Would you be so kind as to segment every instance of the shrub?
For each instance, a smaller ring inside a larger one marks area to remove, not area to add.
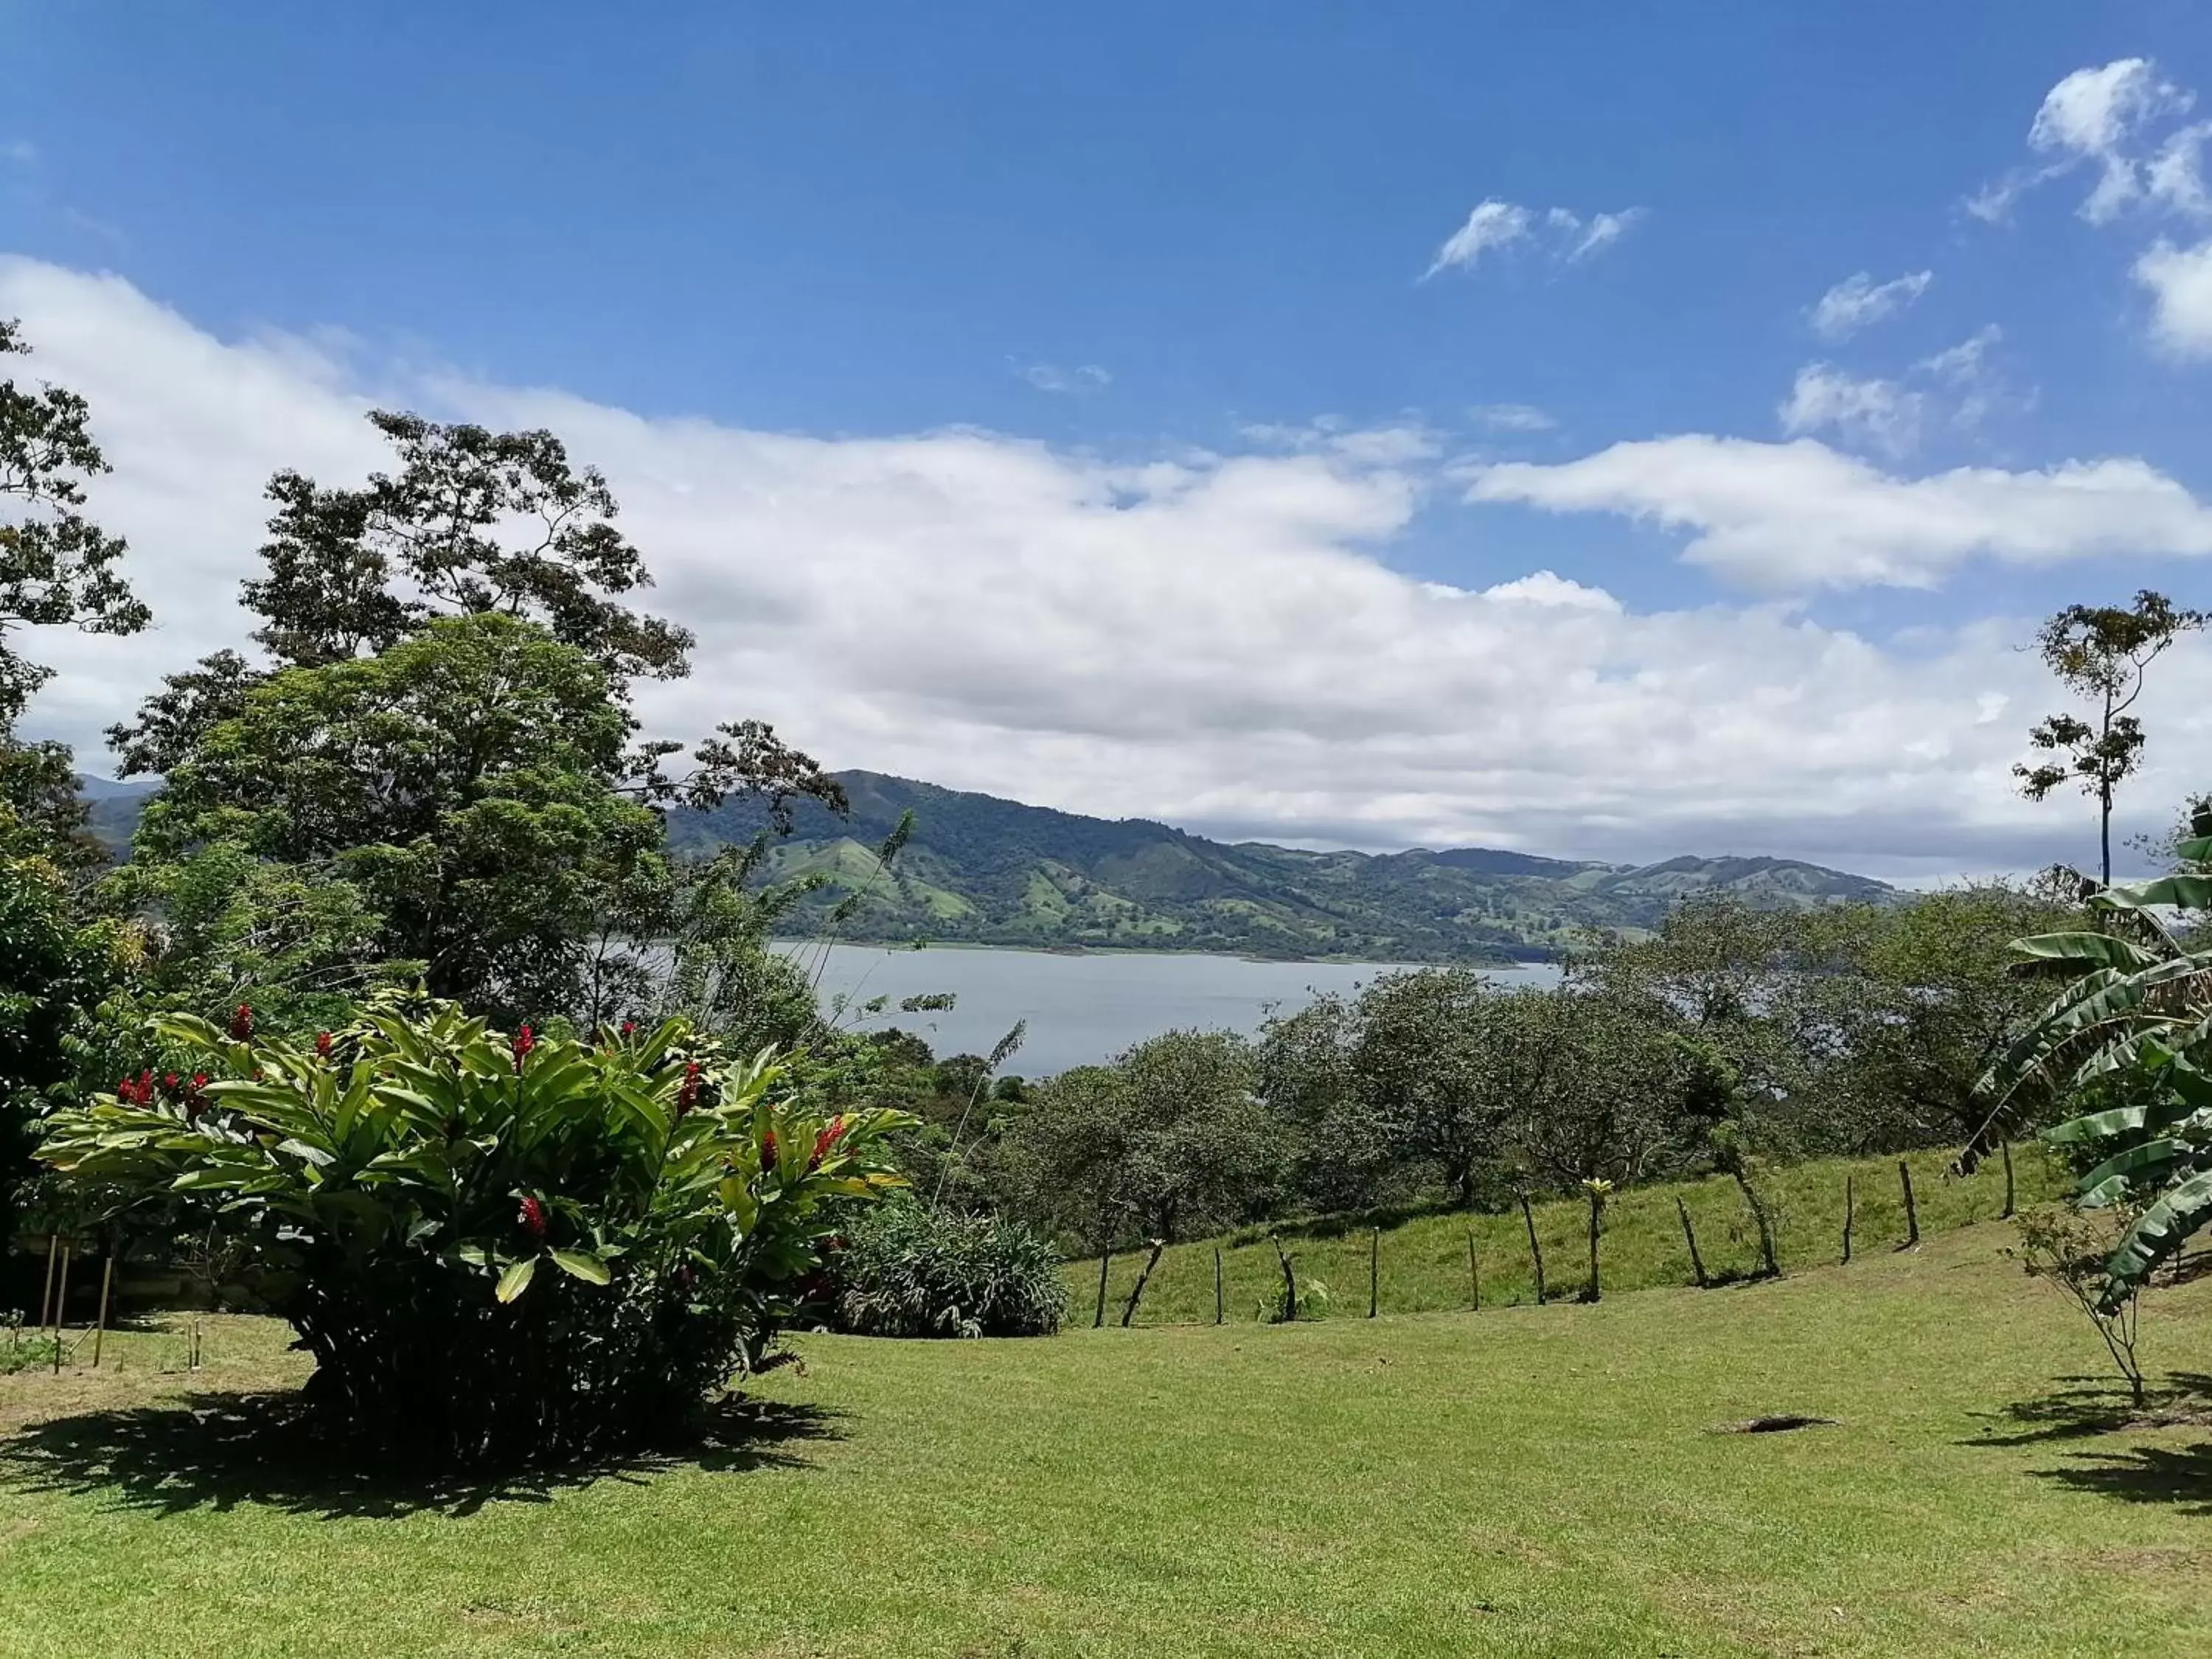
[[[988,1216],[969,1216],[907,1202],[883,1205],[856,1222],[833,1261],[838,1328],[860,1334],[899,1337],[1048,1336],[1058,1331],[1066,1311],[1066,1295],[1058,1254],[1040,1235],[1018,1224]]]
[[[580,1041],[491,1030],[451,1004],[384,999],[351,1029],[297,1044],[257,1039],[242,1006],[228,1033],[192,1017],[156,1022],[179,1062],[52,1118],[41,1152],[69,1186],[116,1212],[179,1198],[199,1206],[203,1225],[241,1246],[258,1295],[292,1325],[318,1364],[307,1395],[336,1431],[359,1434],[377,1451],[448,1464],[514,1463],[569,1456],[636,1440],[687,1413],[708,1390],[760,1364],[847,1198],[870,1198],[892,1184],[883,1139],[909,1120],[884,1111],[811,1119],[779,1096],[780,1069],[769,1056],[729,1065],[681,1022]]]

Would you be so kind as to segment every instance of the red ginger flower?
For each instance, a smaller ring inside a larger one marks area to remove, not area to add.
[[[322,1030],[318,1033],[315,1042],[316,1052],[319,1057],[328,1058],[331,1053],[333,1045],[332,1034],[327,1030]]]
[[[676,1103],[677,1115],[680,1118],[696,1105],[702,1085],[700,1062],[694,1060],[687,1063],[684,1078],[678,1094]]]
[[[627,1039],[634,1036],[637,1030],[637,1023],[633,1020],[625,1020],[621,1023],[619,1033],[623,1038]]]
[[[518,1218],[521,1224],[536,1240],[542,1241],[546,1237],[547,1223],[544,1205],[533,1196],[525,1196],[520,1201]]]
[[[172,1091],[176,1090],[180,1081],[179,1074],[172,1071],[166,1073],[162,1080],[162,1085],[165,1090]]]
[[[777,1138],[773,1129],[764,1132],[762,1150],[762,1166],[764,1172],[774,1168],[779,1161],[779,1152]]]
[[[515,1067],[518,1073],[522,1070],[528,1056],[538,1044],[532,1026],[525,1023],[520,1029],[513,1041],[513,1048]]]
[[[808,1164],[810,1173],[817,1168],[824,1158],[846,1133],[847,1125],[844,1118],[841,1114],[817,1135]]]
[[[242,1001],[236,1007],[230,1021],[229,1033],[234,1041],[245,1042],[251,1040],[254,1027],[254,1015],[250,1005]]]

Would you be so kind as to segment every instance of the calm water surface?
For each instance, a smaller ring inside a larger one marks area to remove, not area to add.
[[[1273,1007],[1293,1012],[1323,991],[1351,992],[1393,968],[1386,964],[1263,962],[1208,955],[1123,953],[1073,955],[1002,949],[935,947],[920,951],[842,945],[792,944],[779,946],[816,972],[825,1004],[841,994],[854,1001],[950,991],[957,1001],[949,1012],[884,1017],[866,1028],[894,1024],[922,1036],[939,1054],[988,1052],[1018,1019],[1029,1023],[1024,1045],[1006,1070],[1035,1077],[1105,1060],[1138,1041],[1178,1027],[1255,1032]],[[1486,970],[1499,983],[1551,983],[1559,970],[1540,965]]]

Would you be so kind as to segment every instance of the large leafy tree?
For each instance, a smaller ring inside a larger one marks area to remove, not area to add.
[[[110,468],[91,432],[88,404],[80,394],[50,385],[26,386],[11,378],[0,379],[0,801],[15,852],[52,856],[73,867],[100,862],[100,854],[83,831],[85,808],[76,791],[73,758],[65,744],[22,740],[14,730],[31,696],[52,672],[22,655],[19,637],[25,628],[67,626],[93,633],[128,634],[142,629],[150,618],[117,568],[126,550],[123,539],[106,533],[87,514],[87,484]],[[30,351],[17,323],[0,319],[0,360]]]
[[[2112,883],[2112,819],[2117,787],[2139,768],[2148,734],[2131,710],[2141,696],[2149,665],[2185,635],[2206,626],[2206,612],[2177,607],[2163,594],[2143,589],[2131,607],[2071,605],[2051,617],[2037,635],[2037,650],[2062,684],[2089,705],[2088,719],[2065,710],[2045,719],[2029,732],[2032,744],[2054,758],[2014,768],[2022,794],[2037,802],[2071,779],[2099,803],[2100,882]]]

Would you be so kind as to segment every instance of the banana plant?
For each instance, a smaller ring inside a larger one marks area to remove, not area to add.
[[[2086,902],[2100,927],[2024,938],[2012,946],[2016,970],[2063,980],[2057,996],[1980,1080],[1990,1115],[1966,1152],[1969,1161],[2046,1093],[2087,1109],[2044,1133],[2045,1140],[2089,1167],[2079,1178],[2075,1200],[2088,1209],[2121,1206],[2138,1212],[2107,1261],[2099,1305],[2109,1313],[2212,1220],[2212,942],[2169,918],[2212,911],[2212,876],[2186,873],[2095,891]],[[2212,864],[2212,833],[2185,841],[2178,850],[2186,864]]]

